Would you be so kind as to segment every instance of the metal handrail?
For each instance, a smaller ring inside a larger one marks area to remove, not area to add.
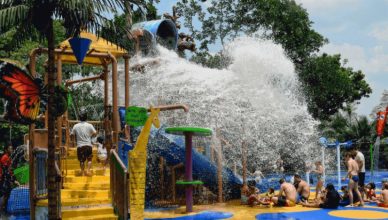
[[[115,150],[111,150],[110,153],[110,189],[112,200],[112,204],[116,213],[120,219],[128,219],[128,206],[129,184],[129,175],[128,171],[126,167],[119,157]]]

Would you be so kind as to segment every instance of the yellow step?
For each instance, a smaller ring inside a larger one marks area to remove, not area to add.
[[[84,217],[82,218],[89,217],[93,217],[93,218],[100,215],[114,215],[114,212],[113,207],[94,207],[92,208],[80,208],[76,209],[62,210],[62,217],[63,219],[67,218],[68,219],[72,219],[76,217]]]
[[[104,182],[108,182],[110,181],[110,177],[108,176],[93,176],[89,177],[85,176],[67,176],[64,178],[64,182],[67,183],[93,183]],[[106,171],[107,173],[108,175],[108,171]]]
[[[70,198],[109,198],[109,190],[76,190],[68,189],[64,189],[62,190],[61,191],[61,196],[63,199]]]
[[[66,218],[68,217],[61,218],[63,219],[80,220],[116,220],[119,218],[113,214],[108,214],[106,215],[100,215],[84,217],[85,216],[77,217],[72,217]]]
[[[80,163],[78,162],[76,163],[68,163],[62,168],[67,168],[69,170],[76,169],[80,169]],[[102,169],[103,167],[104,166],[100,163],[92,161],[92,168],[100,168]],[[109,167],[109,164],[107,164],[106,167]],[[86,163],[85,166],[87,166]]]
[[[111,200],[108,198],[61,198],[61,203],[62,207],[70,206],[89,205],[94,205],[111,204]],[[37,202],[37,206],[48,206],[48,201],[47,199],[45,200],[40,200]]]
[[[92,189],[90,190],[99,189],[106,189],[106,190],[110,189],[110,182],[105,182],[99,181],[101,182],[82,182],[68,183],[64,183],[64,189],[82,190],[87,190]]]
[[[79,168],[74,170],[72,169],[67,171],[67,176],[72,176],[81,177],[81,171]],[[94,168],[96,169],[91,170],[92,174],[92,176],[96,175],[97,176],[103,176],[103,170],[99,168]],[[110,169],[106,169],[105,176],[108,177],[110,176]]]

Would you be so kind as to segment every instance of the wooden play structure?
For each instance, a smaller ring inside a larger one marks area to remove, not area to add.
[[[82,176],[79,171],[79,164],[76,149],[73,142],[70,138],[70,130],[78,121],[69,119],[68,112],[56,120],[56,164],[57,182],[56,191],[58,195],[57,206],[48,208],[56,208],[62,219],[127,219],[130,206],[132,219],[142,219],[144,210],[147,142],[152,124],[159,125],[158,117],[159,111],[182,109],[187,113],[188,107],[184,105],[176,105],[156,106],[149,109],[150,115],[139,136],[134,151],[130,153],[129,168],[128,170],[118,155],[117,151],[119,140],[119,134],[129,140],[129,133],[127,129],[121,130],[119,114],[118,82],[125,80],[125,107],[129,107],[129,56],[125,50],[109,42],[90,33],[83,32],[80,37],[91,39],[91,46],[82,64],[102,67],[102,73],[89,77],[74,80],[62,81],[62,64],[78,64],[68,41],[63,41],[55,51],[57,78],[57,85],[63,84],[67,87],[77,83],[100,80],[104,82],[104,121],[88,121],[96,128],[104,131],[105,140],[104,144],[110,153],[109,158],[109,176],[98,169],[93,169],[93,176],[89,177]],[[31,124],[29,133],[25,140],[29,147],[30,175],[30,219],[39,219],[46,214],[40,210],[48,206],[47,171],[47,154],[48,142],[47,115],[41,117],[45,127],[37,129]],[[36,60],[37,56],[48,51],[44,48],[37,48],[30,53],[30,73],[36,77]],[[124,59],[124,79],[118,79],[117,67],[119,59]],[[97,164],[96,153],[94,148],[93,165]],[[111,71],[111,86],[108,78]]]
[[[76,59],[70,46],[68,40],[61,43],[55,51],[55,59],[57,75],[57,85],[65,84],[67,86],[77,83],[88,81],[100,80],[104,82],[104,121],[94,123],[104,127],[106,140],[105,144],[108,150],[117,146],[120,129],[118,106],[118,87],[117,82],[119,81],[117,70],[118,60],[123,58],[125,69],[124,68],[125,78],[119,80],[125,80],[125,106],[129,107],[129,57],[127,51],[110,42],[109,42],[90,33],[82,32],[81,37],[90,39],[92,41],[82,65],[90,65],[102,67],[103,71],[99,75],[77,80],[63,82],[62,77],[62,64],[77,64]],[[64,191],[66,191],[66,177],[74,174],[73,178],[77,178],[75,171],[69,169],[75,165],[69,164],[67,160],[75,159],[73,149],[69,149],[70,143],[70,122],[67,112],[62,116],[57,118],[56,123],[56,146],[57,156],[58,191],[59,195],[67,195],[63,191],[61,194],[61,188],[65,187]],[[35,129],[34,125],[30,125],[30,131],[28,137],[29,151],[34,153],[29,154],[30,168],[30,189],[31,219],[35,219],[35,213],[36,205],[44,204],[47,197],[47,193],[41,195],[38,189],[42,186],[37,186],[37,182],[36,173],[43,167],[38,167],[36,163],[39,152],[47,150],[47,120],[45,120],[45,125],[43,129]],[[30,52],[30,61],[29,66],[31,75],[36,77],[36,59],[40,54],[49,52],[47,48],[36,48]],[[111,74],[111,86],[108,82],[109,71]],[[59,210],[61,205],[60,196],[57,203]],[[78,215],[62,215],[63,220],[66,216],[75,217]],[[108,96],[111,96],[111,103],[108,103]],[[111,95],[109,93],[111,87]]]

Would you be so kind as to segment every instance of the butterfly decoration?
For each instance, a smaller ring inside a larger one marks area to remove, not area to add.
[[[23,69],[15,64],[6,61],[0,60],[0,97],[6,98],[7,102],[5,119],[22,124],[31,124],[37,121],[40,113],[45,111],[48,100],[48,92],[47,87],[40,78],[34,78]],[[55,117],[62,115],[67,109],[67,90],[60,86],[56,86],[55,89],[55,103],[54,103],[56,111],[53,113]]]

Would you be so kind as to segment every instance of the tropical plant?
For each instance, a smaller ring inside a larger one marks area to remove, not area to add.
[[[41,38],[47,40],[48,50],[48,63],[47,67],[48,79],[48,172],[48,179],[49,219],[59,219],[60,214],[58,208],[58,189],[56,189],[55,148],[55,121],[56,119],[52,113],[55,112],[54,104],[56,72],[55,69],[55,40],[53,24],[54,18],[62,19],[68,36],[78,36],[81,30],[88,30],[97,33],[102,26],[109,24],[109,20],[102,15],[115,12],[118,6],[124,9],[121,1],[115,0],[21,0],[17,1],[11,0],[2,0],[0,3],[0,30],[4,31],[16,27],[16,34],[15,38],[18,43],[31,38],[31,33],[37,33]]]
[[[374,123],[369,121],[369,119],[365,116],[360,116],[355,113],[355,108],[351,105],[346,105],[345,109],[331,116],[328,120],[322,121],[320,128],[323,136],[342,142],[352,140],[354,144],[358,145],[362,150],[367,151],[369,146],[373,141],[376,135],[374,131]]]

